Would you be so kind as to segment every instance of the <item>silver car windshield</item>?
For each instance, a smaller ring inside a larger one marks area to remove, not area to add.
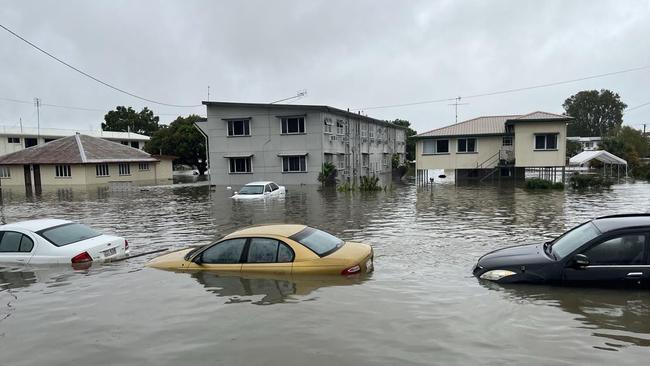
[[[60,247],[98,236],[102,235],[102,233],[86,226],[81,224],[71,223],[39,231],[38,234],[53,244]]]
[[[577,249],[589,241],[597,237],[601,233],[592,222],[588,222],[577,227],[557,238],[552,245],[552,251],[559,259],[563,258]]]
[[[264,189],[264,187],[260,185],[247,185],[243,187],[242,187],[238,194],[242,195],[253,194],[262,194]]]

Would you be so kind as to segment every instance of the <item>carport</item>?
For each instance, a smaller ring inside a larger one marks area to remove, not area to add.
[[[580,167],[588,166],[589,161],[596,160],[604,163],[603,172],[604,175],[608,175],[608,165],[609,167],[609,176],[613,176],[614,166],[616,166],[617,175],[620,179],[620,169],[623,165],[625,170],[625,175],[627,178],[627,161],[615,155],[603,150],[598,150],[594,151],[584,151],[569,159],[569,166]]]

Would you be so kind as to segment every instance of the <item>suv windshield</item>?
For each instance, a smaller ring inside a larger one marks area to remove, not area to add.
[[[63,246],[87,239],[101,235],[102,233],[81,224],[71,223],[39,231],[38,234],[57,246]]]
[[[264,187],[260,185],[247,185],[243,187],[242,187],[238,194],[242,195],[251,194],[262,194],[263,192]]]
[[[290,237],[290,239],[294,240],[307,247],[321,257],[328,255],[335,251],[344,244],[343,240],[323,231],[308,227]]]
[[[573,229],[559,237],[552,243],[552,253],[559,259],[560,259],[571,253],[584,244],[598,236],[600,232],[593,223],[587,222]]]

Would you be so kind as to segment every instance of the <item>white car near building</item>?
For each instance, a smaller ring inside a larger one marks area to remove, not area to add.
[[[284,196],[286,192],[286,187],[277,185],[275,182],[269,181],[258,181],[249,183],[244,186],[238,191],[236,191],[232,197],[234,199],[245,199],[262,198],[271,197]]]
[[[127,256],[129,252],[128,241],[121,237],[106,235],[87,226],[69,221],[56,219],[40,219],[13,223],[0,226],[0,264],[78,264],[117,259]]]

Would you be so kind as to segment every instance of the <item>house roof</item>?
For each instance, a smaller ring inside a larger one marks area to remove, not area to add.
[[[462,136],[485,135],[500,135],[506,132],[505,128],[506,124],[511,123],[537,121],[550,121],[554,122],[563,121],[570,121],[572,117],[545,112],[538,111],[522,115],[511,115],[483,116],[468,120],[444,127],[436,129],[416,135],[417,138],[447,136]]]
[[[400,126],[384,120],[377,119],[360,114],[324,105],[284,104],[254,103],[230,102],[206,101],[201,102],[206,106],[221,107],[257,108],[296,110],[312,110],[332,113],[334,114],[343,115],[350,118],[357,118],[378,124],[380,125],[392,127],[400,129],[407,129],[406,127]]]
[[[0,156],[0,165],[45,164],[89,164],[115,162],[154,162],[159,161],[144,151],[100,138],[78,134],[62,138],[40,145],[31,147],[12,153]]]

